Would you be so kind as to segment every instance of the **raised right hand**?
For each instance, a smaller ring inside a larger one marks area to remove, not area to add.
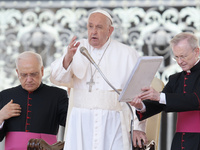
[[[67,69],[73,58],[73,57],[75,54],[79,45],[81,45],[79,44],[81,43],[76,41],[77,37],[75,35],[70,42],[68,46],[68,50],[64,58],[63,62],[63,66],[66,70]]]
[[[14,117],[19,116],[21,112],[21,108],[19,104],[13,103],[13,100],[12,100],[4,106],[0,111],[0,124],[1,124],[6,120],[12,117]]]

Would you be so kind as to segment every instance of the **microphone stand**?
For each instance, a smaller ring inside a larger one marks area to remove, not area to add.
[[[120,93],[108,80],[100,69],[94,61],[92,63],[101,75],[103,78],[108,84],[112,89],[120,95]],[[132,150],[133,150],[133,146],[134,148],[133,143],[133,131],[132,127],[134,118],[133,111],[129,103],[126,102],[126,103],[128,106],[131,112],[131,116],[132,116],[130,128],[131,130],[131,140]]]

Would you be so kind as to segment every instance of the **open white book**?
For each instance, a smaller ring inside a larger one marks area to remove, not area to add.
[[[133,98],[142,92],[141,89],[142,88],[146,86],[150,86],[151,83],[162,62],[163,58],[162,56],[143,56],[139,58],[131,74],[130,75],[129,79],[128,79],[126,84],[119,96],[118,100],[121,102],[129,102],[133,100]]]

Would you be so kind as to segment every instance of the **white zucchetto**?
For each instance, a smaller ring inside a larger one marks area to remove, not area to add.
[[[94,11],[90,13],[90,14],[88,18],[89,18],[91,14],[98,13],[100,13],[104,15],[110,19],[111,23],[112,24],[113,24],[113,20],[110,14],[106,11],[101,9],[98,9]]]

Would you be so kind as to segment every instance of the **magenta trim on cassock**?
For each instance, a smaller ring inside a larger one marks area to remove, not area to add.
[[[5,150],[27,150],[27,145],[29,140],[33,138],[42,139],[46,141],[47,143],[51,145],[57,142],[57,140],[56,135],[47,134],[39,133],[23,132],[9,132],[6,134],[5,145]]]

